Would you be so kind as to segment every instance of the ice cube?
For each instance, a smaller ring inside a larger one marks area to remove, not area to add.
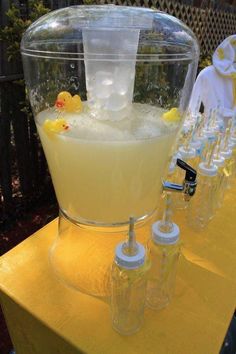
[[[114,91],[122,95],[124,95],[128,94],[129,97],[133,95],[131,94],[130,96],[130,91],[133,91],[133,81],[134,76],[131,75],[133,70],[132,69],[130,64],[124,64],[120,65],[115,68],[114,79]]]
[[[127,101],[127,97],[125,95],[121,95],[117,93],[113,93],[109,98],[109,99],[106,105],[106,109],[110,110],[111,111],[117,111],[121,110],[126,107],[128,103]]]
[[[98,98],[104,99],[109,97],[111,94],[112,87],[114,79],[112,73],[103,71],[98,71],[95,76],[95,82],[94,95]]]

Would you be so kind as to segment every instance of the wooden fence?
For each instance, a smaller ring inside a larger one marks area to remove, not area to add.
[[[210,9],[204,9],[169,0],[96,0],[96,4],[110,4],[136,6],[153,7],[170,14],[178,18],[191,28],[197,37],[200,45],[202,55],[206,55],[211,54],[218,45],[228,36],[236,33],[236,16],[235,12],[226,12]]]
[[[23,106],[22,102],[25,100],[24,86],[20,85],[19,79],[23,78],[21,66],[21,63],[8,63],[6,56],[6,45],[0,42],[0,225],[7,219],[14,217],[19,209],[28,209],[34,206],[39,199],[50,199],[55,200],[45,160],[32,117],[21,110]],[[210,54],[226,36],[236,33],[236,15],[234,9],[230,12],[223,12],[216,9],[199,8],[178,2],[169,0],[93,0],[97,4],[104,4],[111,3],[119,5],[154,7],[177,17],[187,24],[195,33],[199,41],[201,48],[201,53],[204,55]],[[45,5],[53,9],[70,5],[81,4],[82,0],[78,1],[72,0],[46,0]],[[9,6],[9,1],[5,0],[0,0],[0,22],[2,26],[7,25],[7,19],[5,13]],[[27,9],[27,1],[15,1],[16,5],[20,7],[22,16]],[[89,0],[83,0],[87,3],[92,2]]]

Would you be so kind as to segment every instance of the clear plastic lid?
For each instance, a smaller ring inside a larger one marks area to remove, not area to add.
[[[136,60],[187,60],[191,61],[194,59],[198,60],[199,50],[196,39],[192,31],[183,23],[175,18],[165,13],[145,8],[130,7],[109,5],[100,5],[98,6],[74,6],[54,11],[42,17],[31,25],[24,34],[21,46],[21,50],[23,55],[52,58],[84,59],[83,32],[88,34],[92,32],[103,31],[107,37],[109,31],[111,38],[115,32],[120,32],[120,42],[113,43],[117,48],[117,53],[120,53],[120,47],[126,48],[120,59],[134,60],[132,54],[134,43],[130,38],[140,31],[138,42],[138,48]],[[97,54],[101,55],[101,60],[110,58],[111,60],[115,50],[105,43],[99,32],[99,41],[104,43],[98,43],[98,38],[93,38],[93,49],[90,60],[97,60]],[[96,45],[104,45],[104,52],[97,51]]]

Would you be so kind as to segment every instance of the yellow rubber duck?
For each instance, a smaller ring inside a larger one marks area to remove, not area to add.
[[[174,107],[175,108],[172,108],[168,111],[163,114],[162,117],[166,122],[171,122],[169,123],[174,122],[172,123],[178,122],[181,118],[180,112],[179,112],[178,108]]]
[[[43,128],[47,134],[55,133],[59,133],[61,132],[69,129],[69,127],[65,119],[63,118],[59,118],[55,120],[46,119],[44,122],[43,127]]]
[[[58,94],[57,99],[55,103],[56,108],[59,110],[67,112],[81,112],[82,110],[82,103],[81,99],[79,95],[76,95],[72,96],[69,92],[65,91],[63,91]]]

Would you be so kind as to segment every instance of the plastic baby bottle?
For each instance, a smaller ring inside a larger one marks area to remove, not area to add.
[[[228,124],[228,126],[225,131],[225,135],[224,140],[222,145],[221,156],[223,156],[225,159],[225,173],[227,178],[226,183],[226,188],[229,189],[230,189],[232,183],[234,167],[234,158],[232,149],[230,147],[230,132],[232,125],[232,120],[230,120]]]
[[[212,110],[210,110],[210,112],[209,116],[206,120],[206,124],[203,130],[204,135],[205,135],[210,143],[216,140],[217,130],[217,128],[215,124],[215,112]]]
[[[173,295],[176,275],[177,265],[180,252],[179,239],[179,227],[171,221],[171,215],[170,204],[171,198],[169,193],[166,194],[167,202],[163,220],[155,222],[152,226],[152,233],[151,238],[148,243],[148,247],[150,255],[151,265],[148,280],[146,302],[148,307],[159,310],[168,305]]]
[[[120,243],[116,248],[114,261],[112,266],[111,283],[111,308],[112,324],[114,329],[121,334],[126,335],[130,335],[138,331],[142,324],[145,304],[145,300],[147,279],[147,272],[148,268],[146,262],[146,254],[144,246],[135,241],[134,223],[134,219],[130,217],[130,224],[127,242]]]
[[[234,180],[236,176],[236,137],[231,137],[229,143],[229,148],[232,149],[233,155],[232,154],[233,164],[233,172],[232,176]]]
[[[217,166],[218,170],[217,187],[216,186],[215,202],[216,208],[220,208],[222,206],[224,198],[225,190],[226,184],[225,186],[225,181],[226,177],[224,169],[225,169],[225,160],[223,156],[218,155],[214,155],[213,162],[213,164]]]
[[[226,189],[230,189],[231,185],[232,178],[233,172],[233,167],[234,163],[232,154],[232,150],[230,148],[226,148],[220,152],[220,155],[224,157],[225,159],[225,165],[224,170],[226,178],[226,183],[225,181]]]
[[[231,164],[232,164],[231,167],[231,172],[230,183],[229,183],[230,185],[234,182],[236,173],[236,141],[234,139],[230,138],[229,141],[228,146],[231,151],[232,149]]]
[[[193,140],[190,144],[190,148],[193,148],[195,151],[195,163],[193,167],[196,169],[200,162],[202,157],[202,153],[204,148],[206,137],[202,136],[200,137],[196,137],[196,140]]]
[[[189,203],[188,214],[187,220],[190,227],[198,231],[206,227],[213,216],[215,212],[215,197],[217,186],[217,167],[213,163],[201,162],[198,168],[198,185],[196,193]]]
[[[210,142],[210,143],[216,140],[216,131],[213,129],[211,128],[207,128],[203,130],[204,135],[207,137],[208,142]]]

